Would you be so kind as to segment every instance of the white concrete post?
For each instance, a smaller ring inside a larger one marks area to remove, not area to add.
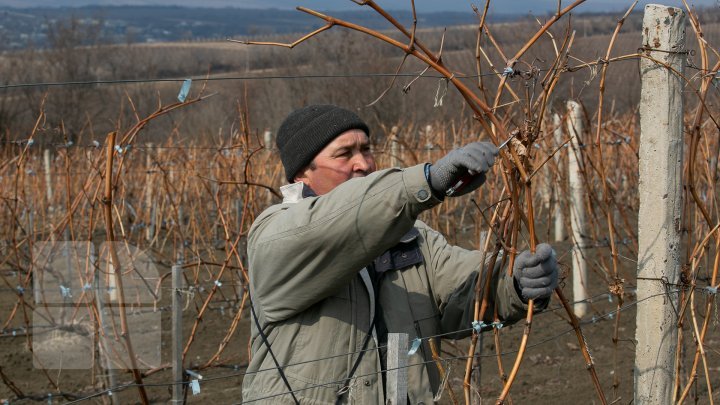
[[[274,147],[272,132],[268,130],[265,130],[263,136],[265,149],[272,150]]]
[[[391,142],[391,148],[390,152],[391,156],[391,160],[390,167],[399,167],[399,162],[398,157],[399,149],[397,139],[397,134],[399,130],[398,126],[393,126],[391,130],[390,138]]]
[[[558,179],[558,183],[554,187],[554,199],[553,203],[554,215],[554,235],[555,241],[563,241],[565,238],[564,215],[560,200],[561,202],[560,195],[564,188],[559,185],[562,183],[562,175]],[[555,113],[553,115],[554,137],[555,145],[556,147],[563,143],[563,138],[562,121],[559,114]],[[563,173],[564,166],[562,158],[563,154],[561,149],[554,157],[558,169],[558,173]]]
[[[148,222],[145,231],[147,241],[151,241],[154,239],[155,229],[155,207],[153,204],[153,169],[151,155],[150,155],[153,145],[152,143],[146,143],[146,169],[145,192],[145,209],[149,213]]]
[[[407,376],[408,354],[408,335],[404,333],[388,333],[388,340],[387,365],[386,379],[387,383],[387,404],[392,405],[407,405]]]
[[[109,347],[112,334],[112,312],[110,312],[109,319],[105,308],[105,294],[107,290],[104,287],[104,282],[101,278],[101,273],[98,269],[97,256],[95,253],[95,245],[91,243],[90,248],[90,263],[94,270],[93,282],[94,286],[94,295],[96,302],[99,319],[99,323],[98,327],[103,331],[104,338],[98,338],[98,351],[106,373],[108,388],[114,388],[118,386],[117,381],[117,370],[113,363],[111,351]],[[118,399],[116,395],[111,395],[110,402],[114,405],[118,405]]]
[[[587,243],[586,236],[586,216],[584,199],[586,192],[582,172],[582,167],[579,160],[582,156],[583,118],[581,105],[574,101],[568,101],[567,106],[568,115],[567,124],[567,130],[572,139],[568,160],[568,180],[570,196],[570,218],[573,248],[572,253],[573,275],[573,309],[576,316],[581,317],[587,314],[590,305],[586,302],[587,296],[586,282],[587,278],[587,264],[584,257],[584,249]]]
[[[640,59],[641,83],[639,171],[639,241],[637,281],[636,356],[634,371],[635,392],[634,404],[664,404],[673,403],[674,366],[677,338],[676,316],[673,307],[677,305],[677,294],[667,294],[669,286],[677,283],[681,261],[681,237],[683,145],[683,104],[682,95],[683,83],[680,77],[665,67],[646,59]],[[678,8],[651,4],[646,6],[643,22],[643,46],[650,57],[665,63],[682,73],[684,69],[684,60],[685,24],[685,14]]]
[[[49,149],[45,149],[43,154],[44,166],[44,174],[46,189],[47,202],[50,212],[54,211],[53,202],[53,190],[52,186],[51,165],[51,157]]]
[[[150,242],[150,246],[152,246],[155,240],[155,236],[158,228],[158,203],[155,198],[152,202],[152,207],[150,210],[150,221],[146,230],[146,240]]]
[[[432,126],[430,125],[426,125],[425,130],[425,134],[426,142],[425,146],[426,152],[426,162],[431,162],[431,151],[433,147],[432,141],[431,136],[432,138]]]
[[[541,181],[534,183],[538,185],[535,192],[538,194],[542,204],[542,208],[547,211],[551,213],[552,206],[552,202],[553,176],[552,171],[549,164],[547,162],[542,168],[542,172],[543,178]],[[552,146],[550,146],[549,150],[553,150]],[[535,144],[539,146],[539,142]]]
[[[184,376],[183,371],[182,354],[183,350],[182,319],[182,314],[183,304],[181,288],[183,287],[183,267],[176,265],[172,267],[172,327],[172,373],[173,377],[172,396],[171,404],[180,404],[184,403],[183,388],[184,388],[183,381]]]

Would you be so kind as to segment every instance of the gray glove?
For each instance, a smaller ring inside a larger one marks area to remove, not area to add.
[[[485,173],[492,167],[499,152],[497,147],[488,142],[473,142],[450,152],[430,167],[430,185],[437,194],[457,196],[469,193],[481,186],[486,180]],[[463,178],[463,184],[456,188],[457,184]]]
[[[549,244],[544,243],[537,245],[535,255],[528,250],[522,252],[516,258],[513,269],[513,276],[516,282],[519,292],[524,300],[537,299],[544,299],[549,297],[558,284],[558,264],[555,256],[555,252]]]

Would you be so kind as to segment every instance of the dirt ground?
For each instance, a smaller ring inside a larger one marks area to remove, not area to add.
[[[594,389],[575,335],[557,299],[553,298],[548,310],[534,317],[528,348],[511,393],[513,403],[549,404],[553,403],[586,404],[601,403]],[[583,330],[592,354],[595,368],[608,401],[620,404],[632,404],[635,325],[634,273],[635,263],[623,259],[622,274],[626,279],[626,295],[623,310],[616,314],[617,301],[607,296],[607,284],[595,270],[591,276],[592,313],[583,319]],[[0,366],[7,381],[0,384],[0,403],[24,404],[41,402],[60,403],[102,391],[103,376],[94,374],[89,370],[49,369],[45,372],[35,366],[27,344],[32,337],[16,332],[17,337],[8,332],[0,336]],[[223,365],[201,370],[200,393],[195,396],[188,392],[187,403],[239,403],[241,399],[242,372],[247,362],[248,314],[246,309],[235,333],[230,339],[221,357]],[[203,364],[216,352],[236,314],[237,302],[214,302],[199,324],[194,342],[186,359],[185,368],[195,368]],[[171,379],[170,361],[171,339],[170,294],[165,293],[160,300],[157,311],[161,333],[161,369],[144,378],[151,403],[167,403],[171,397],[171,388],[163,384]],[[482,403],[494,403],[502,388],[492,331],[482,334],[479,395]],[[499,329],[503,368],[509,374],[525,326],[517,324]],[[717,382],[720,360],[717,350],[720,339],[716,320],[711,323],[710,335],[706,342],[711,377]],[[465,365],[464,360],[448,360],[444,363],[450,372],[450,387],[462,403],[462,377]],[[199,293],[184,310],[184,337],[189,336],[204,294]],[[0,322],[4,322],[17,300],[16,295],[8,288],[0,289]],[[468,340],[443,342],[443,358],[466,356]],[[138,388],[128,387],[113,394],[123,403],[138,403]],[[690,400],[697,396],[699,403],[708,403],[702,368],[698,377],[698,389],[692,391]],[[689,328],[685,333],[686,351],[683,358],[685,364],[691,363],[695,348]],[[565,272],[567,268],[569,245],[564,242],[554,244]],[[9,381],[30,398],[18,400],[9,387]],[[220,287],[223,296],[231,299],[234,295],[233,287],[227,283]],[[101,395],[80,403],[109,403],[107,395]],[[132,381],[129,374],[118,371],[117,381],[122,384]],[[23,317],[20,311],[11,324],[11,328],[22,328]],[[445,389],[439,403],[452,404],[450,390]],[[618,315],[619,342],[614,346],[612,337]],[[571,298],[570,280],[566,278],[564,292]],[[607,253],[602,248],[589,251],[590,256]],[[60,389],[54,389],[49,380],[55,381]],[[65,399],[57,391],[72,394]],[[618,386],[612,388],[616,376]],[[170,269],[161,267],[161,274]],[[687,365],[683,378],[687,379]]]

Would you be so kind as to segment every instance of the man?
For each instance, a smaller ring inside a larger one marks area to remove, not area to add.
[[[441,203],[448,192],[468,171],[476,176],[452,196],[468,193],[481,186],[499,151],[491,143],[472,143],[453,151],[434,164],[423,164],[405,169],[394,168],[377,171],[370,147],[368,126],[353,112],[331,105],[312,105],[290,113],[278,131],[277,143],[289,185],[281,187],[284,201],[267,209],[256,219],[249,233],[248,249],[252,308],[252,358],[243,382],[243,400],[279,403],[326,404],[340,403],[385,404],[384,368],[387,333],[408,333],[409,339],[422,338],[422,345],[408,360],[408,399],[410,404],[432,403],[441,382],[432,359],[427,337],[448,333],[456,338],[470,335],[472,330],[474,290],[480,270],[485,278],[489,272],[481,264],[481,253],[449,245],[441,235],[416,219],[420,213]],[[524,252],[517,257],[513,278],[498,268],[493,274],[486,322],[491,322],[495,310],[502,321],[508,324],[524,317],[528,299],[536,299],[537,308],[544,309],[557,282],[557,265],[552,248],[542,243],[535,254]]]

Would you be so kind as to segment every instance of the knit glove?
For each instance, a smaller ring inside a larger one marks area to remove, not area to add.
[[[516,257],[513,269],[513,275],[520,294],[524,300],[531,300],[544,299],[549,297],[558,284],[558,264],[555,256],[555,252],[549,244],[544,243],[537,245],[535,254],[527,250],[522,252]]]
[[[437,194],[457,196],[469,193],[481,186],[486,180],[485,173],[492,167],[499,152],[497,147],[488,142],[473,142],[450,152],[430,167],[430,185]],[[457,183],[463,178],[463,182],[459,187]]]

